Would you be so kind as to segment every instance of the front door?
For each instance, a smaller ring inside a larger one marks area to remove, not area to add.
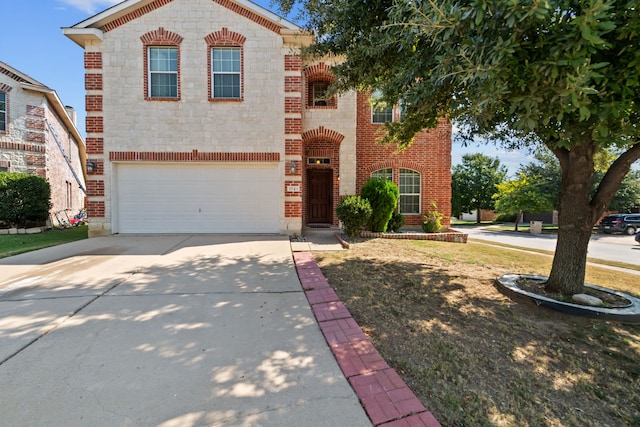
[[[308,223],[331,223],[332,221],[332,170],[324,169],[311,169],[307,171],[308,185],[308,211],[309,217],[307,220]]]

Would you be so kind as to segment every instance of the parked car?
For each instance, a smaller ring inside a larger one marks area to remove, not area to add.
[[[631,236],[640,230],[640,214],[614,214],[603,217],[599,225],[599,230],[605,233],[609,233],[620,232]]]
[[[637,241],[640,245],[640,231],[636,233],[635,237],[636,243]]]

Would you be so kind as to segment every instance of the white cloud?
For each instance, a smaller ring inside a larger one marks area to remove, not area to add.
[[[78,9],[86,13],[90,14],[94,14],[105,9],[114,5],[121,2],[123,0],[59,0],[63,3]]]

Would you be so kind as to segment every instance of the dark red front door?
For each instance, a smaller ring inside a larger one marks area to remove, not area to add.
[[[332,190],[331,186],[332,178],[332,170],[317,170],[311,169],[307,171],[308,185],[308,211],[309,217],[307,223],[332,223]]]

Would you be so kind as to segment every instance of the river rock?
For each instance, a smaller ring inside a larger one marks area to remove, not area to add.
[[[600,299],[596,297],[590,295],[584,294],[575,294],[571,297],[573,301],[581,304],[585,304],[591,306],[602,306],[604,302]]]

